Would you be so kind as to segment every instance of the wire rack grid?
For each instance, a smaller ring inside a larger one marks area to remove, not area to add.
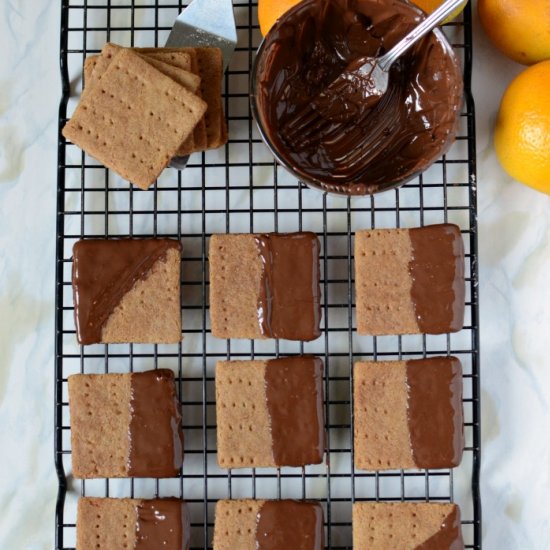
[[[470,8],[445,30],[463,63],[466,93],[459,137],[450,152],[429,170],[400,189],[365,198],[345,198],[323,194],[301,185],[273,161],[251,118],[248,93],[250,68],[260,39],[256,2],[234,0],[239,44],[225,78],[224,99],[230,138],[225,148],[194,155],[183,173],[168,168],[150,190],[140,192],[59,136],[56,289],[55,461],[60,482],[56,516],[56,548],[66,550],[76,547],[76,502],[79,495],[122,497],[180,496],[188,501],[192,520],[191,548],[211,548],[215,502],[222,498],[306,498],[320,501],[324,507],[327,548],[351,548],[351,505],[356,500],[456,501],[461,505],[463,531],[467,548],[481,549],[481,516],[479,490],[480,441],[475,148],[475,115],[470,89],[472,49]],[[464,400],[466,448],[462,465],[454,471],[394,471],[377,473],[356,471],[353,466],[353,362],[359,359],[396,359],[431,356],[450,353],[460,358],[464,368]],[[324,358],[327,443],[326,464],[302,468],[223,470],[216,465],[214,368],[216,360],[274,357],[300,353],[314,353]],[[287,231],[314,230],[321,240],[322,336],[312,343],[218,340],[210,335],[208,304],[208,238],[212,233]],[[380,227],[408,227],[449,221],[460,225],[466,245],[466,327],[458,334],[435,336],[367,337],[357,335],[354,322],[353,235],[357,229]],[[72,476],[67,384],[69,374],[140,371],[158,367],[174,369],[182,405],[186,457],[180,478],[164,480],[75,480]],[[178,345],[97,345],[82,347],[76,343],[71,285],[72,245],[82,237],[169,236],[183,242],[182,277],[183,342]],[[163,45],[174,20],[186,3],[171,0],[61,0],[61,69],[63,92],[59,116],[59,131],[73,111],[82,87],[82,68],[85,57],[98,52],[107,40],[130,46]]]

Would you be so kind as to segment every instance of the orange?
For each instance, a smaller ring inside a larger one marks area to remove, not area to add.
[[[524,71],[514,79],[504,94],[495,128],[495,146],[497,155],[503,167],[514,179],[550,195],[550,60],[532,66]]]
[[[294,6],[299,3],[300,0],[258,0],[258,18],[262,35],[265,36],[277,20],[287,11]]]
[[[496,47],[509,57],[518,62],[528,65],[550,58],[550,0],[479,0],[478,5],[479,16],[486,33]]]
[[[413,0],[411,1],[422,9],[428,14],[430,14],[438,8],[442,4],[444,0]],[[444,23],[448,23],[460,14],[464,8],[468,0],[465,0],[463,4],[444,21]]]

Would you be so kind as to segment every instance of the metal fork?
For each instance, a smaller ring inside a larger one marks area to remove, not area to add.
[[[283,136],[290,142],[297,139],[304,143],[325,127],[330,125],[330,121],[321,116],[324,108],[337,115],[351,120],[355,115],[354,111],[349,111],[349,105],[345,98],[355,96],[366,106],[375,106],[388,90],[389,72],[392,65],[398,59],[422,38],[448,17],[459,7],[464,4],[464,0],[446,0],[443,4],[413,29],[391,49],[381,57],[363,57],[354,61],[322,92],[310,101],[306,107],[289,123],[283,129]],[[345,132],[341,137],[345,140]]]
[[[232,0],[194,0],[177,17],[166,43],[166,47],[216,47],[221,49],[225,71],[234,52],[237,42],[237,35]],[[174,157],[169,165],[179,170],[184,169],[189,159],[189,155],[184,157]]]

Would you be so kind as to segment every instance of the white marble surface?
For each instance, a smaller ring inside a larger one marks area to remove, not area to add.
[[[0,549],[28,550],[53,548],[53,519],[57,483],[53,465],[54,275],[57,110],[60,93],[58,65],[59,4],[48,0],[3,0],[0,4],[0,264],[0,510]],[[550,522],[547,503],[550,486],[550,372],[547,344],[550,321],[550,287],[546,270],[550,270],[550,199],[514,182],[498,166],[491,140],[491,130],[503,89],[522,68],[501,56],[489,45],[476,21],[474,89],[477,106],[479,191],[483,444],[482,481],[484,548],[491,549],[550,549]]]

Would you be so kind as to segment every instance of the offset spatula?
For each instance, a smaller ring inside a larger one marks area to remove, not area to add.
[[[176,20],[166,43],[166,47],[219,47],[222,53],[224,66],[226,70],[237,44],[237,35],[232,0],[194,0],[181,13]],[[170,165],[179,170],[184,169],[190,156],[172,158]]]

